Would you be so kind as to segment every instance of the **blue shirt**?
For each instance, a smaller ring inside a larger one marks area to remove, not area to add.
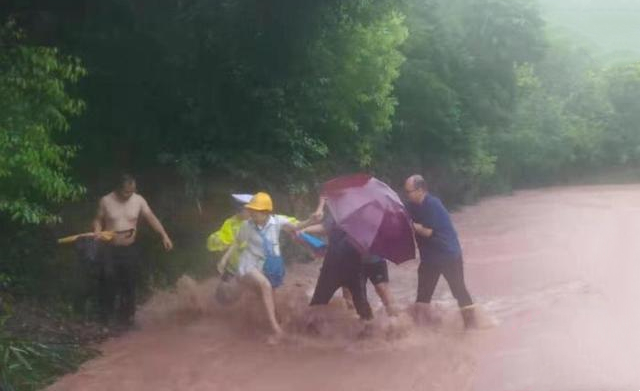
[[[456,231],[451,220],[448,212],[439,199],[431,195],[427,195],[421,204],[408,203],[407,208],[412,218],[415,222],[433,230],[432,235],[428,238],[421,235],[416,235],[416,238],[421,257],[421,261],[425,262],[457,260],[461,257],[462,251]]]

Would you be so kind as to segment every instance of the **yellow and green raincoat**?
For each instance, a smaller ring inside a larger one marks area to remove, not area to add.
[[[226,251],[235,241],[238,231],[245,220],[243,220],[236,215],[234,215],[224,221],[223,225],[209,236],[207,240],[207,247],[210,252],[219,252]],[[224,269],[233,275],[237,271],[240,251],[243,247],[241,244],[230,257]],[[295,217],[286,217],[295,225],[298,221]]]

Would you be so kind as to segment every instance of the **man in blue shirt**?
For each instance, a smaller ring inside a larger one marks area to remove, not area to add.
[[[448,212],[439,199],[429,194],[426,183],[423,177],[419,175],[413,175],[406,180],[404,189],[409,202],[407,208],[414,222],[413,225],[421,260],[418,270],[418,284],[417,303],[429,304],[440,276],[444,276],[460,308],[464,322],[466,328],[476,327],[476,323],[473,302],[469,294],[464,281],[463,262],[462,251],[455,228],[452,223]]]

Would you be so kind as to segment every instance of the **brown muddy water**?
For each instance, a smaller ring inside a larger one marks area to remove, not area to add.
[[[265,344],[265,320],[255,297],[248,293],[232,307],[218,307],[213,297],[215,279],[198,284],[185,276],[173,292],[159,292],[137,312],[138,330],[102,344],[103,356],[86,363],[77,373],[66,376],[49,388],[53,391],[194,390],[277,390],[281,391],[322,390],[371,391],[375,390],[574,391],[640,390],[640,185],[558,188],[519,192],[512,196],[491,198],[453,214],[465,252],[467,286],[481,307],[484,329],[464,333],[456,307],[444,280],[440,281],[434,300],[443,322],[438,326],[417,325],[409,315],[416,288],[416,261],[397,266],[389,264],[392,292],[403,313],[395,318],[387,317],[373,291],[368,292],[376,312],[373,333],[366,338],[358,338],[362,325],[337,297],[320,315],[320,335],[308,335],[304,329],[308,301],[321,263],[300,264],[288,269],[287,284],[277,293],[278,311],[289,337],[277,347]]]

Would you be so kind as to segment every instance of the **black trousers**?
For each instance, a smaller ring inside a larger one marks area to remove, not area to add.
[[[347,287],[352,295],[354,305],[359,316],[363,319],[373,319],[372,311],[366,296],[366,280],[363,276],[362,260],[362,256],[352,244],[348,241],[347,236],[340,232],[332,232],[329,237],[329,241],[327,251],[310,305],[321,305],[328,304],[336,291],[341,287]]]
[[[136,245],[124,246],[115,246],[105,245],[100,250],[98,269],[98,302],[101,320],[107,322],[115,317],[115,320],[126,323],[132,321],[135,313],[136,303],[136,285],[139,269],[139,251]]]
[[[474,304],[464,282],[464,272],[462,256],[460,256],[452,259],[433,261],[421,261],[418,270],[418,281],[417,302],[422,303],[430,303],[431,299],[440,276],[444,276],[455,299],[457,300],[459,307],[464,307]]]

